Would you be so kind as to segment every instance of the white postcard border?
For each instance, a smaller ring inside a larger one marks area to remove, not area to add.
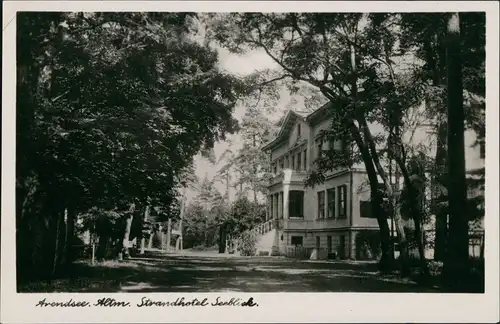
[[[423,2],[419,1],[314,2],[216,1],[152,1],[148,2],[118,1],[9,1],[3,3],[3,83],[2,122],[1,273],[1,322],[9,323],[64,322],[234,322],[465,322],[494,322],[499,320],[499,264],[498,153],[498,122],[499,84],[498,80],[499,32],[498,3],[491,1],[476,2],[438,1]],[[15,109],[16,79],[15,46],[16,24],[15,15],[16,11],[189,11],[193,12],[220,11],[378,11],[408,12],[417,11],[487,11],[487,42],[486,59],[487,85],[486,174],[485,258],[486,262],[485,294],[365,293],[190,293],[183,294],[175,293],[65,294],[16,294],[15,257]],[[252,297],[260,306],[251,308],[241,307],[183,307],[106,309],[100,308],[79,309],[75,308],[61,308],[55,309],[34,307],[40,299],[47,298],[56,301],[64,301],[69,299],[94,301],[105,296],[131,301],[132,305],[140,302],[142,295],[157,300],[174,300],[178,297],[202,299],[206,296],[213,299],[218,296],[235,297]]]

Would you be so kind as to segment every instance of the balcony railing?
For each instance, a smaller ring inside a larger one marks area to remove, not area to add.
[[[269,181],[269,185],[272,185],[283,182],[284,178],[284,174],[283,170],[280,171],[272,175]]]
[[[270,185],[272,185],[283,182],[285,179],[285,170],[290,170],[291,172],[291,177],[289,180],[292,182],[303,182],[307,176],[308,172],[309,171],[303,170],[294,170],[290,168],[285,168],[273,174],[270,180]]]

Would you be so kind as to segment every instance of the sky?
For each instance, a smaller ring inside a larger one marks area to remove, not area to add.
[[[236,75],[244,76],[259,70],[276,67],[276,65],[264,51],[253,51],[241,56],[231,53],[227,50],[218,46],[214,46],[217,50],[219,54],[219,67],[223,70]],[[194,157],[195,167],[195,173],[201,181],[206,177],[212,179],[216,174],[219,168],[224,164],[223,161],[218,166],[214,166],[206,159],[198,155]],[[237,150],[241,144],[240,136],[237,134],[232,134],[226,137],[232,142],[231,148],[227,140],[215,143],[214,150],[217,161],[219,158],[226,149]],[[277,108],[277,113],[267,117],[273,120],[277,120],[282,114],[282,112],[286,110],[286,106],[290,100],[290,96],[286,91],[282,91],[280,101]],[[233,117],[241,121],[245,113],[245,107],[242,105],[238,105],[233,112]],[[192,200],[197,194],[195,190],[187,189],[186,196],[188,202]],[[224,195],[226,189],[224,184],[218,182],[215,187]],[[230,199],[234,198],[237,189],[230,188]]]

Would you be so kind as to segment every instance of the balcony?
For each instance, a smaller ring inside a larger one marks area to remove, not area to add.
[[[295,170],[288,168],[286,168],[279,171],[271,177],[269,184],[270,186],[281,183],[285,182],[289,182],[302,183],[304,182],[307,176],[308,172],[305,170]]]
[[[270,180],[269,181],[269,185],[271,186],[273,185],[282,183],[284,179],[284,170],[282,170],[278,172],[277,173],[272,175]]]

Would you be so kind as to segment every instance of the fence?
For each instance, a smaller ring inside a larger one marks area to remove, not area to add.
[[[286,257],[300,259],[310,259],[314,252],[315,250],[316,252],[316,258],[319,259],[327,259],[329,256],[327,249],[321,248],[318,249],[310,247],[296,246],[287,246],[286,248],[285,255]]]
[[[483,258],[484,240],[484,230],[475,230],[473,231],[469,231],[469,256],[472,258]],[[426,259],[433,259],[434,255],[435,239],[435,230],[424,230],[424,239],[425,255]],[[417,244],[413,241],[409,247],[409,257],[415,259],[420,257]],[[399,250],[396,239],[395,246],[396,258],[399,254]]]
[[[469,231],[469,256],[474,259],[483,259],[484,243],[484,230],[478,231]],[[286,246],[285,257],[301,259],[309,259],[311,256],[315,248],[311,247],[297,246]],[[424,237],[425,255],[426,259],[433,259],[434,255],[434,230],[426,230],[424,233]],[[409,247],[409,259],[419,259],[420,255],[416,243],[413,242]],[[370,259],[359,244],[356,247],[356,259]],[[328,257],[327,249],[318,249],[318,258],[323,259]],[[395,245],[395,257],[399,257],[399,250],[396,238]],[[377,253],[373,253],[373,257],[377,258]]]
[[[286,249],[286,256],[292,258],[305,259],[309,259],[314,249],[315,248],[309,248],[301,246],[287,246]]]

